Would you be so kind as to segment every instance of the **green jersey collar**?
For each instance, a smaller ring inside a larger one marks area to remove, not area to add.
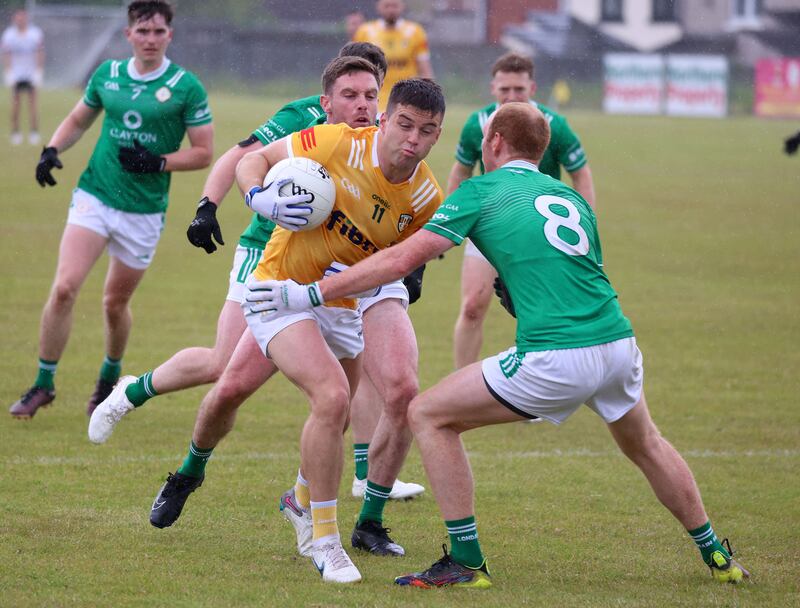
[[[512,160],[503,165],[501,168],[509,168],[524,169],[539,172],[539,170],[536,164],[527,161],[521,160]]]

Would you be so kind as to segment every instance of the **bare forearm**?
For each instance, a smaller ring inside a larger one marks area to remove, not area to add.
[[[577,191],[590,205],[596,211],[596,201],[592,175],[591,170],[588,165],[584,165],[582,168],[570,174],[572,179],[573,189]]]
[[[237,145],[231,148],[217,160],[207,178],[203,189],[202,196],[206,197],[210,200],[220,204],[231,188],[236,178],[236,167],[239,162],[250,149],[241,147]]]
[[[261,186],[269,168],[269,164],[266,158],[261,154],[256,152],[247,154],[238,162],[236,169],[236,181],[241,193],[245,193],[255,186]]]
[[[404,241],[375,254],[344,271],[324,279],[319,284],[324,299],[329,300],[342,298],[354,293],[359,293],[400,279],[430,260],[435,258],[446,251],[454,245],[452,241],[423,228]]]
[[[373,255],[343,272],[337,273],[330,277],[323,279],[319,284],[324,299],[328,301],[346,297],[351,294],[358,293],[392,282],[405,276],[421,264],[413,266],[411,262],[403,257],[399,247],[391,247]]]
[[[473,169],[457,161],[455,162],[448,177],[448,185],[447,190],[448,194],[452,194],[459,186],[462,182],[471,177]]]
[[[100,113],[100,109],[90,107],[82,99],[60,124],[51,138],[48,144],[49,147],[55,147],[60,154],[73,146],[83,135],[89,128]]]
[[[68,115],[57,128],[48,143],[48,147],[55,147],[59,153],[63,153],[74,145],[80,139],[91,124],[83,124],[78,121],[71,115]]]
[[[213,156],[213,150],[204,146],[191,146],[191,147],[178,150],[176,152],[164,155],[166,162],[164,170],[169,172],[176,171],[190,171],[205,168],[210,164]]]

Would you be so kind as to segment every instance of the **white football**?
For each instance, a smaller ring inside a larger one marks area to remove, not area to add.
[[[302,157],[292,157],[280,161],[273,166],[266,175],[264,182],[265,186],[279,179],[291,177],[293,181],[283,186],[280,191],[281,196],[289,196],[307,193],[312,195],[311,201],[302,205],[309,205],[313,211],[311,215],[307,216],[308,223],[298,229],[302,231],[314,229],[323,223],[329,216],[335,203],[336,189],[334,183],[325,167],[314,160]]]

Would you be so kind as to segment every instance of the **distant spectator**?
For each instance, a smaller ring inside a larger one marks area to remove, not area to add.
[[[345,27],[348,39],[352,40],[359,27],[365,22],[365,16],[363,12],[357,9],[354,9],[345,16]]]
[[[405,8],[404,0],[378,0],[376,7],[379,19],[367,22],[360,26],[353,36],[353,42],[369,42],[376,45],[382,49],[388,62],[388,70],[379,94],[379,111],[385,111],[390,91],[396,82],[404,79],[417,77],[433,78],[426,32],[420,24],[402,18]]]
[[[19,116],[22,93],[28,94],[29,131],[29,142],[36,146],[39,142],[36,90],[42,85],[44,59],[43,33],[40,28],[28,22],[27,10],[21,9],[14,12],[11,25],[4,31],[0,45],[2,49],[5,85],[12,89],[11,120],[11,145],[19,145],[24,140],[20,131]]]

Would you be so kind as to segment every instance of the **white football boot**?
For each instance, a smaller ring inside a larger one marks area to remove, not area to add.
[[[398,479],[394,483],[391,491],[389,495],[389,499],[394,500],[406,500],[411,499],[423,493],[425,490],[424,486],[414,483],[403,482]],[[356,498],[363,498],[367,485],[367,479],[360,480],[354,476],[352,487],[352,495]]]
[[[109,396],[95,408],[90,419],[88,429],[88,436],[90,441],[97,444],[105,443],[110,437],[116,425],[124,415],[133,410],[134,406],[128,399],[125,393],[126,388],[131,384],[137,381],[137,376],[123,376],[117,383]]]
[[[286,520],[292,524],[296,531],[297,548],[300,555],[306,557],[310,557],[312,553],[313,523],[312,517],[309,509],[304,509],[296,502],[294,487],[282,495],[279,504],[281,512]]]
[[[361,581],[361,575],[342,546],[340,538],[331,536],[328,541],[312,547],[311,559],[321,576],[324,582],[347,583],[356,583]]]

